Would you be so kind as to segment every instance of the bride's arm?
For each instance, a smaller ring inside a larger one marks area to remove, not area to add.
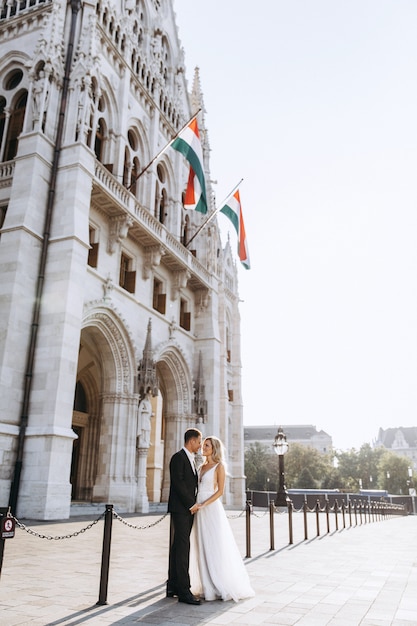
[[[205,501],[197,506],[199,509],[208,505],[212,503],[223,495],[225,487],[225,469],[223,464],[219,463],[214,473],[215,475],[217,485],[217,489],[214,494]]]

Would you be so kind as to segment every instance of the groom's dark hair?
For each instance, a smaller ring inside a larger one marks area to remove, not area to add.
[[[190,428],[185,431],[184,436],[184,444],[186,444],[189,440],[193,438],[197,438],[203,434],[198,429],[192,428]]]

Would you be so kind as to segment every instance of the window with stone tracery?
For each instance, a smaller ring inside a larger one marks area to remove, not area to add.
[[[167,182],[167,176],[165,168],[162,164],[158,164],[157,169],[157,177],[155,199],[155,216],[162,224],[166,223],[168,215],[168,209]]]
[[[26,111],[27,99],[28,92],[22,85],[24,76],[23,72],[19,67],[9,72],[3,81],[4,95],[0,93],[0,153],[3,161],[13,160],[17,153],[19,135],[21,134]]]
[[[141,143],[138,131],[136,128],[131,127],[128,131],[127,136],[127,144],[125,148],[123,179],[123,185],[134,195],[138,197],[139,188],[138,179],[141,169]]]
[[[0,206],[0,229],[2,228],[6,215],[7,210],[7,206]],[[1,233],[0,236],[1,238]]]
[[[95,138],[94,151],[98,160],[103,163],[104,142],[105,138],[105,122],[101,117],[98,122],[96,134]]]
[[[2,143],[4,132],[6,118],[6,114],[5,110],[6,106],[6,101],[4,97],[0,97],[0,145],[1,147]]]
[[[9,120],[8,129],[5,145],[4,156],[4,161],[12,160],[16,156],[18,147],[18,139],[23,127],[23,123],[26,109],[27,97],[27,93],[25,90],[16,100],[12,108]]]

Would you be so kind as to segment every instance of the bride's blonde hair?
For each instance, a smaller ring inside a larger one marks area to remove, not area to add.
[[[223,444],[220,439],[214,436],[209,436],[204,439],[210,441],[213,449],[212,454],[212,459],[217,463],[221,462],[224,463],[224,448]]]

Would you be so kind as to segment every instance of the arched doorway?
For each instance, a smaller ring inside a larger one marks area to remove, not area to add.
[[[74,444],[71,473],[72,498],[80,501],[95,502],[112,501],[125,511],[134,511],[136,431],[138,396],[134,391],[136,366],[131,341],[118,316],[110,309],[99,307],[90,311],[84,319],[81,336],[77,372],[77,378],[73,417],[73,429],[79,437]]]
[[[155,425],[155,455],[153,459],[151,451],[148,457],[147,472],[148,476],[147,481],[148,493],[158,494],[160,499],[151,501],[167,502],[169,493],[169,464],[172,454],[182,447],[185,429],[196,424],[191,411],[192,401],[192,378],[190,369],[184,356],[178,346],[164,344],[159,355],[157,349],[157,373],[159,381],[159,396],[153,400],[153,406]]]

